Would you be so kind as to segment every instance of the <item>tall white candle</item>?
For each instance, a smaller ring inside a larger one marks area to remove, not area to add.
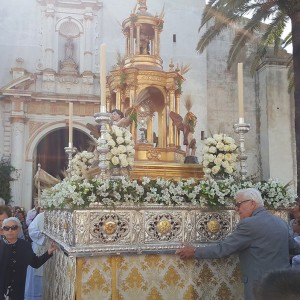
[[[243,90],[243,63],[238,63],[238,92],[239,110],[239,124],[244,123],[244,107]]]
[[[100,49],[100,77],[101,101],[101,105],[100,110],[102,113],[104,109],[106,113],[106,44],[101,44]]]
[[[71,102],[69,102],[69,147],[73,147],[73,103]]]

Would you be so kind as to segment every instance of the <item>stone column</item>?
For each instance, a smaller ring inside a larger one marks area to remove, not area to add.
[[[288,84],[287,77],[288,69],[285,65],[289,57],[272,57],[269,52],[259,68],[256,77],[256,91],[257,97],[256,101],[260,108],[260,125],[258,137],[260,146],[262,169],[262,179],[266,180],[270,178],[277,178],[285,183],[292,182],[296,176],[296,156],[293,143],[294,139],[294,120],[290,118],[294,110],[292,96],[288,92]],[[244,122],[251,124],[251,120],[247,120],[247,114]]]
[[[85,14],[84,13],[85,25],[85,42],[84,61],[84,71],[91,71],[92,69],[92,36],[91,27],[93,16],[91,11],[87,8]]]
[[[24,150],[24,135],[25,125],[26,119],[24,113],[24,103],[19,99],[13,99],[12,104],[12,113],[10,118],[11,126],[11,164],[16,170],[13,175],[14,181],[11,182],[12,194],[12,200],[14,201],[14,205],[22,205],[23,199],[23,172]]]
[[[48,2],[45,13],[46,19],[46,33],[45,31],[46,36],[45,53],[45,67],[49,69],[53,69],[53,56],[54,50],[53,45],[54,25],[55,9],[53,4]]]

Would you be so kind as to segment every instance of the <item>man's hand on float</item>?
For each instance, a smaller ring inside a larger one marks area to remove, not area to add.
[[[178,249],[175,253],[177,255],[179,255],[181,259],[184,259],[194,257],[195,255],[196,248],[193,245],[189,244],[183,244],[182,248]]]

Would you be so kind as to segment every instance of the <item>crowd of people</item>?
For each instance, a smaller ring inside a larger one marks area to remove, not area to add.
[[[44,219],[44,214],[36,202],[33,209],[26,213],[24,208],[17,206],[14,207],[2,205],[0,207],[0,300],[35,300],[42,299],[42,277],[43,273],[42,266],[53,254],[57,247],[54,242],[48,242],[48,250],[45,251],[46,237],[42,232]]]

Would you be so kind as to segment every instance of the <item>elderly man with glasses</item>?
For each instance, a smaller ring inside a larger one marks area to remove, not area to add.
[[[284,220],[269,213],[264,207],[264,203],[260,193],[257,189],[251,188],[238,191],[235,198],[235,211],[240,215],[240,220],[235,231],[224,240],[216,244],[205,247],[195,247],[189,244],[185,245],[175,253],[183,259],[194,257],[198,259],[212,259],[224,257],[233,254],[239,254],[240,266],[244,288],[245,300],[254,300],[253,289],[255,283],[265,274],[275,269],[290,268],[289,259],[289,248],[294,248],[294,242],[289,233],[289,229],[288,225]]]

